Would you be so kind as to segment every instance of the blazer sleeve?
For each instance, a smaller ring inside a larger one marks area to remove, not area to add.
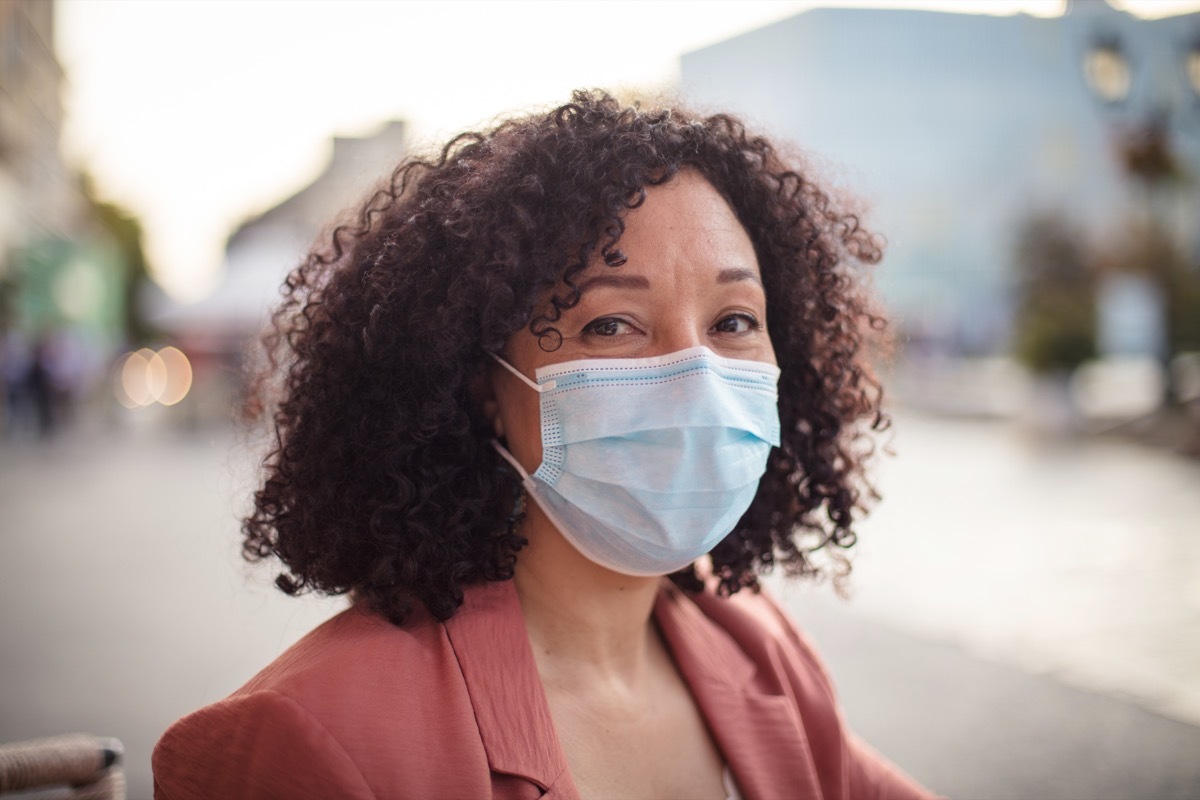
[[[843,787],[845,796],[857,800],[937,800],[939,796],[927,790],[887,759],[851,732],[843,722],[839,725],[842,744]],[[795,658],[806,667],[806,671],[817,678],[823,686],[839,720],[841,719],[841,710],[836,698],[836,691],[827,669],[815,648],[800,631],[785,610],[765,592],[760,595],[769,604],[785,632]]]
[[[155,800],[196,800],[219,797],[234,800],[266,800],[276,798],[346,798],[364,800],[375,797],[361,773],[343,747],[303,706],[280,692],[265,690],[234,696],[184,717],[168,729],[152,752]]]
[[[939,797],[925,789],[897,767],[852,733],[846,733],[848,796],[852,798],[872,798],[878,800],[935,800]]]

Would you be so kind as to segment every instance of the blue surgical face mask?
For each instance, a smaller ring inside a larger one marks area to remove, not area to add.
[[[776,397],[779,368],[763,362],[722,358],[703,346],[653,358],[576,360],[537,369],[535,383],[494,353],[492,357],[539,394],[543,462],[531,476],[499,442],[494,445],[522,476],[525,488],[568,541],[590,560],[623,574],[643,576],[668,574],[684,567],[719,543],[735,526],[754,498],[771,449],[781,441]]]

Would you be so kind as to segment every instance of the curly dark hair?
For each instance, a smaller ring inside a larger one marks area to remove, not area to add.
[[[827,545],[845,549],[854,543],[853,520],[874,494],[862,470],[876,432],[889,424],[880,407],[883,392],[867,366],[868,346],[885,327],[855,269],[880,259],[879,242],[775,147],[728,114],[701,117],[677,108],[641,109],[598,91],[576,91],[568,104],[453,138],[435,158],[410,158],[287,277],[266,343],[269,364],[257,385],[258,414],[274,423],[274,438],[252,513],[243,520],[243,554],[252,561],[277,556],[286,568],[275,583],[289,595],[310,589],[335,595],[351,591],[400,625],[419,600],[436,619],[448,619],[462,602],[465,585],[510,579],[522,545],[513,511],[521,480],[488,444],[493,432],[475,398],[491,359],[513,333],[525,327],[548,350],[562,341],[554,323],[580,299],[574,280],[596,255],[619,270],[625,214],[644,200],[647,187],[667,182],[683,169],[697,170],[727,200],[754,243],[766,292],[770,334],[781,371],[779,390],[782,442],[772,453],[755,499],[736,527],[710,554],[721,593],[757,586],[757,574],[780,562],[790,574],[819,575],[825,570],[811,554]],[[702,583],[692,566],[670,577],[685,590],[698,591]]]

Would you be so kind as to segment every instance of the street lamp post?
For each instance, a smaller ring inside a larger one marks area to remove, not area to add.
[[[1183,230],[1171,230],[1164,202],[1173,203],[1177,200],[1165,190],[1188,178],[1178,137],[1195,137],[1200,124],[1200,32],[1188,42],[1147,53],[1133,51],[1115,34],[1094,35],[1082,58],[1081,68],[1087,87],[1114,129],[1114,146],[1123,172],[1140,188],[1144,219],[1140,221],[1141,253],[1125,255],[1133,262],[1120,265],[1127,269],[1140,265],[1144,276],[1154,284],[1151,290],[1159,296],[1158,333],[1147,338],[1158,341],[1155,354],[1163,366],[1165,401],[1171,406],[1183,400],[1171,362],[1181,344],[1181,314],[1200,314],[1200,309],[1188,310],[1189,304],[1200,298],[1200,275],[1195,274],[1200,245],[1193,221]]]

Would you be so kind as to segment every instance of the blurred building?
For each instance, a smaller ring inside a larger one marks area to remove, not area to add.
[[[263,330],[273,306],[278,302],[285,277],[300,261],[318,238],[329,234],[336,219],[366,196],[402,160],[405,150],[405,123],[391,120],[369,137],[334,137],[330,159],[322,173],[304,189],[239,226],[228,239],[222,277],[214,293],[201,301],[187,305],[177,304],[159,292],[150,299],[152,321],[172,337],[197,365],[197,389],[204,393],[203,375],[236,376],[249,342]],[[210,394],[227,395],[230,387],[209,387]],[[206,371],[205,364],[214,364],[214,369]]]
[[[405,123],[391,120],[369,137],[334,137],[329,164],[311,184],[279,204],[244,222],[228,238],[222,277],[216,290],[206,299],[187,305],[174,304],[161,296],[155,322],[175,336],[187,340],[193,348],[215,353],[240,351],[246,340],[260,331],[289,271],[298,264],[319,235],[328,234],[335,217],[360,200],[399,163],[404,153]]]
[[[65,75],[54,51],[54,4],[46,0],[3,0],[0,4],[0,391],[0,431],[32,426],[46,432],[76,399],[90,391],[104,375],[110,358],[124,333],[126,268],[117,242],[104,228],[82,190],[79,176],[65,164],[59,149],[63,112],[60,94]]]
[[[1063,17],[994,16],[891,9],[816,9],[685,55],[681,63],[684,94],[701,108],[729,109],[813,154],[818,173],[868,201],[870,227],[887,235],[888,245],[878,284],[911,342],[955,356],[1006,352],[1012,333],[1015,237],[1024,222],[1034,213],[1062,213],[1102,239],[1121,227],[1144,201],[1121,169],[1114,141],[1124,131],[1161,120],[1187,177],[1171,205],[1172,224],[1196,259],[1200,248],[1200,86],[1200,13],[1146,21],[1097,1],[1070,3]]]
[[[64,74],[53,49],[54,4],[40,0],[6,0],[0,4],[0,249],[5,254],[36,238],[68,236],[78,228],[81,211],[79,192],[58,151],[63,112],[60,94]]]

